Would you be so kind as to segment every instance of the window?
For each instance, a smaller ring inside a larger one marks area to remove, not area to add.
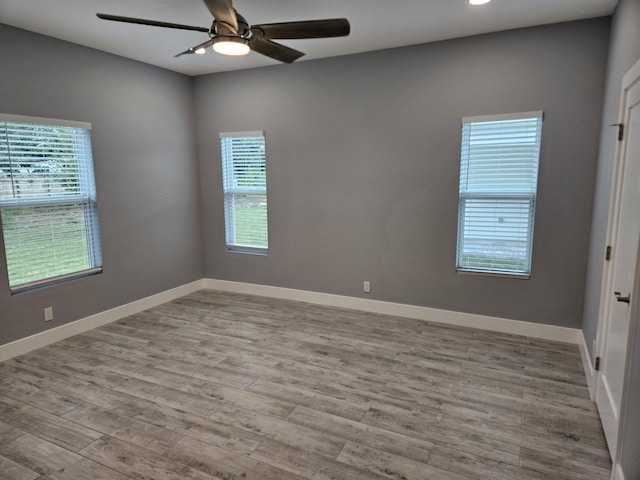
[[[258,253],[266,253],[268,245],[267,198],[266,173],[265,140],[263,132],[243,132],[239,133],[220,133],[223,175],[226,245],[229,250],[242,251]]]
[[[457,256],[457,270],[498,274],[529,276],[530,272],[542,120],[542,112],[530,112],[519,114],[463,118],[459,200]]]
[[[100,271],[102,265],[100,248],[90,134],[90,124],[0,114],[0,212],[10,288],[15,292],[44,284]]]

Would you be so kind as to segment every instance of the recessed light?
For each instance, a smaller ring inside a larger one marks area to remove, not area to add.
[[[195,54],[201,55],[206,53],[206,49],[203,47],[201,47],[194,51]]]
[[[489,3],[492,0],[468,0],[470,5],[481,5]]]

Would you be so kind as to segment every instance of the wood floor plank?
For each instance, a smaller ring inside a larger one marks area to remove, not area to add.
[[[529,365],[525,366],[525,371],[526,375],[533,378],[549,380],[567,383],[585,387],[587,386],[586,379],[582,373],[581,367],[576,365],[569,370],[565,369],[552,368],[535,364],[537,365]]]
[[[353,359],[342,361],[338,358],[328,358],[322,355],[317,355],[302,348],[294,354],[289,354],[274,368],[283,373],[300,380],[307,379],[305,383],[316,385],[322,382],[359,390],[363,393],[376,393],[381,389],[388,379],[387,374],[379,374],[386,371],[369,364],[354,363]],[[290,358],[295,355],[295,359]]]
[[[253,451],[262,441],[262,437],[249,428],[241,428],[235,425],[235,419],[231,419],[220,422],[204,417],[202,412],[191,413],[181,409],[161,404],[156,404],[141,410],[136,419],[204,442],[239,454],[247,454]]]
[[[361,421],[362,423],[375,426],[404,435],[424,440],[428,439],[429,432],[433,427],[439,423],[442,414],[439,409],[433,409],[429,411],[414,409],[406,409],[388,405],[377,404],[369,409],[367,413]]]
[[[13,426],[59,445],[72,451],[78,451],[101,436],[94,430],[28,405],[19,403],[5,397],[0,397],[0,420]]]
[[[454,437],[458,436],[463,438],[468,437],[481,442],[488,442],[493,445],[493,449],[498,453],[506,450],[507,451],[515,454],[519,453],[519,447],[523,445],[527,434],[524,428],[521,424],[513,425],[509,425],[499,422],[494,422],[488,421],[472,416],[468,416],[453,414],[444,414],[440,423],[435,430],[437,432],[442,432]],[[463,448],[462,450],[471,453],[476,453]]]
[[[345,441],[339,437],[320,431],[287,422],[281,419],[258,413],[233,406],[229,406],[219,411],[209,418],[217,423],[229,425],[250,431],[260,436],[278,441],[282,443],[312,451],[326,456],[335,458],[343,447]]]
[[[262,380],[274,382],[283,385],[289,385],[307,387],[314,387],[318,380],[309,376],[309,375],[302,377],[294,373],[289,373],[282,368],[284,356],[278,356],[271,351],[268,355],[268,360],[263,363],[263,356],[257,351],[248,351],[244,349],[239,352],[231,354],[215,367],[225,371],[245,375],[250,375]]]
[[[574,451],[569,454],[560,453],[556,450],[552,452],[547,449],[543,451],[529,448],[522,448],[521,466],[525,468],[538,472],[548,477],[565,478],[575,480],[588,477],[594,480],[608,480],[611,476],[611,468],[609,462],[605,462],[604,465],[594,465],[592,456],[577,455]]]
[[[208,365],[204,365],[186,361],[175,360],[171,359],[155,365],[156,368],[179,374],[185,376],[207,381],[241,389],[245,389],[256,381],[258,377],[249,375],[231,372],[223,369]]]
[[[427,394],[437,394],[441,396],[450,396],[453,388],[456,382],[451,380],[457,378],[454,376],[447,379],[433,377],[426,373],[416,375],[398,374],[385,383],[382,392],[396,398],[405,399],[408,397],[417,403]]]
[[[524,397],[525,386],[521,384],[515,383],[499,377],[497,375],[492,378],[483,377],[469,373],[461,372],[459,378],[458,385],[465,386],[480,390],[485,390],[492,393],[523,399]]]
[[[337,458],[338,462],[346,463],[382,476],[394,479],[413,480],[421,480],[425,478],[431,478],[426,476],[426,471],[430,468],[425,464],[397,455],[391,454],[355,443],[351,442],[347,442],[345,446]]]
[[[507,395],[490,392],[486,390],[473,388],[465,386],[457,386],[452,390],[451,405],[453,409],[465,410],[473,415],[490,420],[501,419],[499,420],[506,423],[521,424],[522,414],[528,410],[530,404],[527,400]]]
[[[481,457],[452,449],[435,446],[428,461],[428,465],[458,474],[466,476],[476,480],[484,480],[488,479],[497,480],[512,480],[516,479],[537,480],[546,480],[549,476],[533,471],[529,471],[510,464]]]
[[[545,428],[537,426],[533,427],[527,424],[523,425],[523,431],[524,435],[522,444],[523,450],[527,449],[535,452],[542,452],[541,456],[554,456],[560,453],[572,459],[581,459],[581,464],[607,470],[611,470],[611,461],[601,432],[587,432],[578,425],[567,422],[558,422]],[[558,463],[562,463],[562,455],[558,459]]]
[[[524,388],[523,395],[524,399],[533,402],[561,406],[586,412],[592,412],[596,411],[596,405],[590,400],[587,386],[578,386],[573,384],[561,382],[544,380],[532,380],[528,386]]]
[[[183,375],[159,368],[142,368],[132,374],[134,379],[139,379],[147,384],[148,390],[155,391],[166,389],[172,389],[174,393],[173,397],[186,402],[191,402],[194,406],[215,401],[212,405],[228,403],[261,413],[284,418],[295,408],[295,404],[261,395],[253,392]],[[115,389],[124,392],[134,384],[134,380],[128,380]]]
[[[198,440],[189,437],[185,437],[173,446],[166,454],[166,458],[179,463],[187,465],[194,469],[201,471],[215,478],[230,479],[243,479],[247,477],[249,472],[258,465],[258,461],[252,459],[245,455],[240,455]]]
[[[464,432],[445,432],[438,430],[431,433],[430,439],[435,445],[467,454],[490,461],[498,462],[516,467],[521,465],[520,457],[522,448],[500,442],[484,437],[474,437],[466,435]]]
[[[330,433],[354,442],[393,454],[402,455],[420,462],[427,462],[433,444],[429,442],[409,437],[374,426],[368,425],[328,414],[312,410],[305,407],[297,407],[287,420],[294,423]]]
[[[237,427],[229,422],[218,422],[214,419],[205,418],[165,406],[160,406],[142,412],[137,418],[147,422],[179,433],[238,454],[249,454],[259,446],[263,437],[250,429]]]
[[[99,432],[140,447],[146,448],[162,454],[182,438],[181,434],[135,419],[121,415],[115,412],[88,404],[82,404],[63,417],[89,427]]]
[[[105,435],[79,452],[87,458],[123,474],[135,478],[161,480],[211,480],[215,477],[181,463],[175,462],[165,457]]]
[[[354,403],[347,401],[320,394],[313,391],[312,387],[306,389],[290,385],[284,385],[271,381],[259,379],[250,385],[246,390],[266,396],[283,400],[288,400],[299,405],[305,406],[314,410],[321,411],[357,421],[361,420],[368,411],[366,404],[360,403]]]
[[[28,404],[57,415],[63,415],[78,406],[79,402],[74,398],[59,394],[50,390],[40,388],[35,385],[11,377],[0,381],[0,391],[6,392],[9,397],[15,400]]]
[[[206,397],[147,381],[135,378],[131,378],[113,390],[129,396],[138,397],[153,403],[158,403],[178,409],[185,409],[189,411],[194,411],[206,417],[222,406],[222,401],[215,399],[211,396]]]
[[[61,471],[53,471],[47,474],[46,479],[50,480],[127,480],[133,477],[124,475],[100,464],[86,458],[82,459]]]
[[[0,480],[35,480],[41,475],[1,455],[0,456]]]
[[[138,415],[144,408],[153,407],[154,403],[138,396],[119,391],[96,384],[68,377],[66,381],[58,383],[50,388],[55,391],[77,399],[83,402],[107,409],[117,411],[122,414],[131,417]]]
[[[500,422],[506,425],[517,425],[521,424],[522,418],[522,412],[517,410],[511,409],[508,405],[505,409],[501,398],[501,405],[496,405],[492,404],[490,399],[485,396],[484,397],[477,400],[469,391],[463,394],[459,393],[456,397],[452,397],[450,401],[442,403],[443,412],[456,415],[475,417],[483,420],[495,422]],[[478,393],[479,398],[484,396]],[[493,397],[498,399],[498,396]]]
[[[362,479],[429,480],[604,480],[612,468],[597,411],[590,400],[578,348],[574,345],[405,318],[285,300],[208,290],[202,290],[0,364],[0,479],[25,480],[187,480],[358,480]]]
[[[606,444],[601,424],[597,422],[590,421],[582,416],[570,415],[551,415],[547,416],[541,415],[536,415],[532,412],[523,414],[523,419],[522,428],[525,435],[539,434],[549,438],[553,438],[559,436],[586,443],[606,452]]]
[[[229,479],[232,480],[304,480],[304,477],[295,474],[278,468],[268,464],[259,462],[247,475],[246,479]]]
[[[358,467],[339,462],[333,459],[321,456],[308,451],[287,445],[271,440],[266,440],[259,448],[250,455],[252,458],[309,479],[322,480],[348,479],[353,480],[381,480],[385,477]]]
[[[48,476],[64,471],[81,460],[81,456],[46,440],[34,435],[27,434],[12,442],[0,448],[0,455],[7,458],[23,467],[40,475]]]
[[[29,363],[30,355],[25,355],[8,360],[3,366],[11,369],[12,373],[9,376],[45,389],[67,379],[68,375],[52,370],[42,369],[39,365],[35,366]],[[40,353],[40,350],[35,351]]]
[[[26,434],[27,432],[6,423],[0,420],[0,445],[5,445],[15,440],[21,436]]]

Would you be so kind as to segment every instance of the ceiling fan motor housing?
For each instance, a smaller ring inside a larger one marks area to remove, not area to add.
[[[240,38],[248,40],[252,37],[252,32],[246,19],[236,11],[234,9],[238,26],[237,30],[231,25],[223,21],[218,20],[214,20],[211,27],[210,34],[210,38]]]

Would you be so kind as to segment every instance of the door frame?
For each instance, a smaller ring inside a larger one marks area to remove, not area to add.
[[[612,184],[609,207],[606,245],[615,250],[618,242],[617,236],[620,219],[623,180],[626,160],[625,153],[628,138],[625,131],[625,136],[622,141],[616,141],[615,158],[613,167]],[[614,261],[603,260],[603,271],[600,295],[600,305],[598,315],[598,326],[593,355],[594,359],[600,356],[606,344],[610,310],[613,296],[613,273]],[[616,451],[612,459],[613,465],[612,479],[621,479],[620,458],[623,431],[621,427],[625,425],[628,408],[629,361],[632,355],[632,340],[635,328],[634,315],[632,310],[629,328],[622,396],[620,406],[619,425]],[[618,118],[618,123],[624,123],[627,106],[627,94],[630,89],[640,83],[640,60],[638,60],[623,77],[621,88]],[[640,295],[640,260],[636,267],[635,282],[631,289],[633,295]],[[596,373],[593,391],[590,393],[593,399],[601,381],[601,371]],[[612,251],[612,258],[615,259],[615,255]]]

